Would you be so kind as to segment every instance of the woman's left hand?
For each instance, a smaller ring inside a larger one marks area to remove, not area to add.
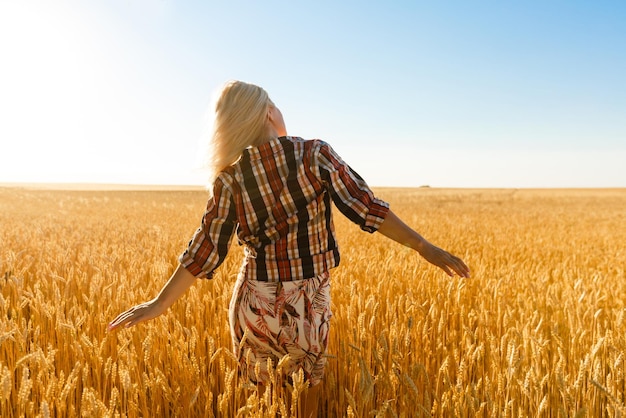
[[[152,319],[162,314],[167,309],[156,299],[137,305],[120,314],[112,321],[108,324],[108,330],[111,331],[120,327],[129,328],[141,322]]]
[[[157,297],[147,302],[135,306],[117,316],[108,326],[109,331],[113,330],[122,326],[126,328],[133,326],[141,322],[155,318],[163,313],[193,284],[196,279],[190,272],[180,265],[179,265],[169,280],[164,286]]]

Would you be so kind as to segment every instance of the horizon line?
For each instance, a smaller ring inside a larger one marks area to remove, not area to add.
[[[185,191],[207,191],[206,186],[201,184],[170,184],[148,183],[122,183],[90,182],[0,182],[0,188],[17,188],[39,190],[95,191],[123,191],[127,190],[144,191],[166,191],[170,190],[174,191],[178,190]],[[441,190],[626,190],[626,187],[602,186],[596,186],[592,187],[586,186],[533,186],[525,187],[511,186],[507,187],[499,186],[433,186],[429,185],[411,186],[400,186],[389,185],[385,186],[369,186],[373,189],[401,189],[414,190],[419,189],[426,190],[430,189]]]

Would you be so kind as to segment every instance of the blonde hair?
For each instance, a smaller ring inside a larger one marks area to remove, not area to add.
[[[215,118],[213,124],[213,130],[209,145],[209,157],[208,161],[209,175],[208,191],[212,191],[214,181],[222,170],[238,161],[243,151],[248,147],[258,145],[270,139],[270,132],[268,120],[268,114],[269,106],[273,105],[266,91],[258,86],[240,81],[229,81],[223,88],[215,104]]]

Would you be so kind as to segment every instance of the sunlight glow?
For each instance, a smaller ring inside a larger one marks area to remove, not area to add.
[[[1,43],[3,56],[8,57],[7,64],[0,67],[0,80],[4,97],[0,104],[0,112],[3,117],[3,147],[8,147],[8,155],[29,155],[27,167],[22,158],[4,160],[2,171],[9,171],[18,176],[27,175],[36,178],[46,178],[46,173],[49,169],[47,162],[50,158],[56,158],[58,166],[67,166],[73,157],[74,151],[78,149],[86,128],[82,100],[83,86],[89,69],[86,65],[87,61],[81,58],[84,52],[84,29],[76,26],[77,20],[66,19],[67,13],[60,5],[48,6],[44,3],[36,5],[26,2],[3,2],[0,25],[1,37],[10,41]]]

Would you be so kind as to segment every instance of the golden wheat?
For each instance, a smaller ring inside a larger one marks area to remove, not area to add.
[[[435,243],[461,256],[472,267],[472,279],[449,278],[409,250],[378,235],[365,234],[339,216],[335,216],[342,253],[342,265],[332,272],[332,324],[328,360],[319,409],[324,416],[384,417],[471,416],[623,416],[626,412],[626,276],[626,190],[481,190],[381,189],[377,191],[405,221]],[[200,281],[162,317],[128,330],[107,334],[105,325],[122,310],[154,296],[177,264],[176,258],[199,223],[206,196],[202,191],[64,191],[6,188],[0,190],[0,416],[123,416],[293,416],[305,386],[300,375],[295,375],[291,386],[283,387],[279,372],[287,360],[274,365],[278,371],[262,391],[237,374],[237,359],[232,355],[227,309],[242,250],[236,245],[213,281]]]

